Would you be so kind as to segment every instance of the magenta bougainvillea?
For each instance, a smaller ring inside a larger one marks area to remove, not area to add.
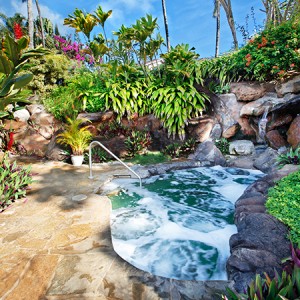
[[[75,42],[73,42],[69,39],[66,39],[60,36],[54,36],[55,41],[55,45],[57,49],[62,51],[63,52],[71,59],[77,60],[79,62],[86,62],[90,64],[94,64],[94,60],[92,55],[88,54],[89,50],[88,48],[85,49],[83,44]]]

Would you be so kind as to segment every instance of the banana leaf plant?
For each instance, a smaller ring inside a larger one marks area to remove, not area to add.
[[[24,94],[20,93],[22,88],[28,84],[32,80],[33,76],[31,73],[21,74],[17,73],[23,69],[30,58],[35,57],[41,56],[49,52],[45,49],[41,48],[26,50],[29,44],[29,38],[25,36],[18,40],[14,40],[11,36],[7,34],[3,40],[1,45],[0,52],[0,117],[8,116],[6,115],[10,114],[4,110],[10,104],[14,104],[18,102],[27,102],[24,97]]]

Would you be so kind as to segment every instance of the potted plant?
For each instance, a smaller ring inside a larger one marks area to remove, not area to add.
[[[74,166],[79,166],[82,164],[84,156],[83,155],[84,150],[88,147],[92,137],[92,133],[88,130],[88,126],[80,127],[87,120],[81,119],[77,119],[73,120],[69,118],[67,120],[68,123],[66,127],[64,132],[58,134],[57,142],[61,144],[70,146],[72,152],[71,159]]]

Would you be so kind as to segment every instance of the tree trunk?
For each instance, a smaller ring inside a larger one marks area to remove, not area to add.
[[[235,49],[238,49],[238,43],[236,34],[236,30],[235,27],[233,14],[231,4],[231,0],[220,0],[220,2],[223,7],[225,11],[228,23],[231,30],[232,35],[233,37],[233,41]]]
[[[169,37],[168,22],[167,18],[166,7],[165,0],[162,0],[162,7],[163,11],[164,23],[165,27],[166,39],[168,53],[170,50],[170,42]]]
[[[34,48],[34,42],[33,44],[34,37],[33,39],[34,34],[33,17],[32,4],[32,0],[27,0],[27,4],[28,20],[28,30],[30,42],[29,43],[29,48]]]
[[[42,44],[44,48],[45,46],[45,40],[44,27],[42,18],[39,4],[38,0],[35,0],[36,5],[38,13],[41,28],[41,32]]]
[[[220,36],[220,2],[219,0],[215,0],[215,5],[214,16],[216,19],[216,36],[215,53],[215,57],[217,57],[219,56],[219,52]]]

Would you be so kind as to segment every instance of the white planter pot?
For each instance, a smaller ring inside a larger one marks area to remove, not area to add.
[[[76,166],[81,166],[83,162],[84,156],[82,155],[71,155],[71,160],[73,165]]]

